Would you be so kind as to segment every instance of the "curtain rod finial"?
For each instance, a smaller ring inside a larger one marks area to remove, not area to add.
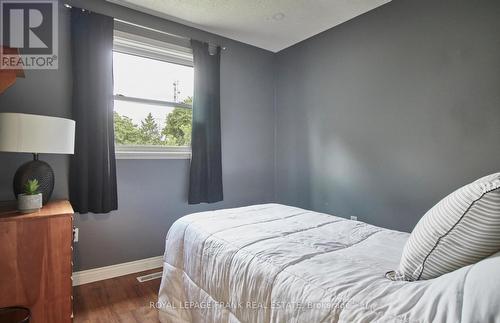
[[[208,46],[208,51],[210,55],[215,55],[217,52],[217,48],[218,48],[217,44],[211,43],[209,41]]]

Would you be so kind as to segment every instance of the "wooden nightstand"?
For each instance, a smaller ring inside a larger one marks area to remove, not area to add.
[[[44,206],[39,212],[28,214],[21,214],[15,211],[15,204],[3,203],[0,208],[0,307],[15,306],[22,306],[31,309],[31,323],[55,323],[72,321],[72,235],[72,227],[73,209],[68,201],[53,201]]]

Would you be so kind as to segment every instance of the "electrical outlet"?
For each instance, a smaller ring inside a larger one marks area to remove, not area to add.
[[[354,221],[357,221],[358,220],[357,216],[351,216],[350,219]]]
[[[75,227],[73,229],[73,242],[78,242],[79,238],[79,228]]]

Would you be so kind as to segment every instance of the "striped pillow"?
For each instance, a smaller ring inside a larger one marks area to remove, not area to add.
[[[405,280],[410,281],[431,279],[460,268],[474,263],[500,250],[500,172],[482,178],[457,190],[446,197],[427,212],[418,223],[412,232],[405,246],[398,270],[386,273],[386,277],[392,280]]]

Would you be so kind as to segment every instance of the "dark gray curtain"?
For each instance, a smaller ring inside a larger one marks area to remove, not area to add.
[[[210,203],[221,201],[223,197],[222,177],[220,109],[220,48],[218,47],[213,55],[209,55],[208,44],[193,40],[191,42],[193,51],[194,65],[194,91],[192,137],[192,157],[190,171],[189,204]]]
[[[70,200],[75,210],[80,213],[106,213],[117,209],[117,192],[114,144],[113,113],[113,55],[112,57],[114,20],[110,17],[82,10],[74,7],[71,11],[71,32],[73,75],[73,88],[72,109],[73,117],[76,122],[75,153],[72,158],[70,172]]]

